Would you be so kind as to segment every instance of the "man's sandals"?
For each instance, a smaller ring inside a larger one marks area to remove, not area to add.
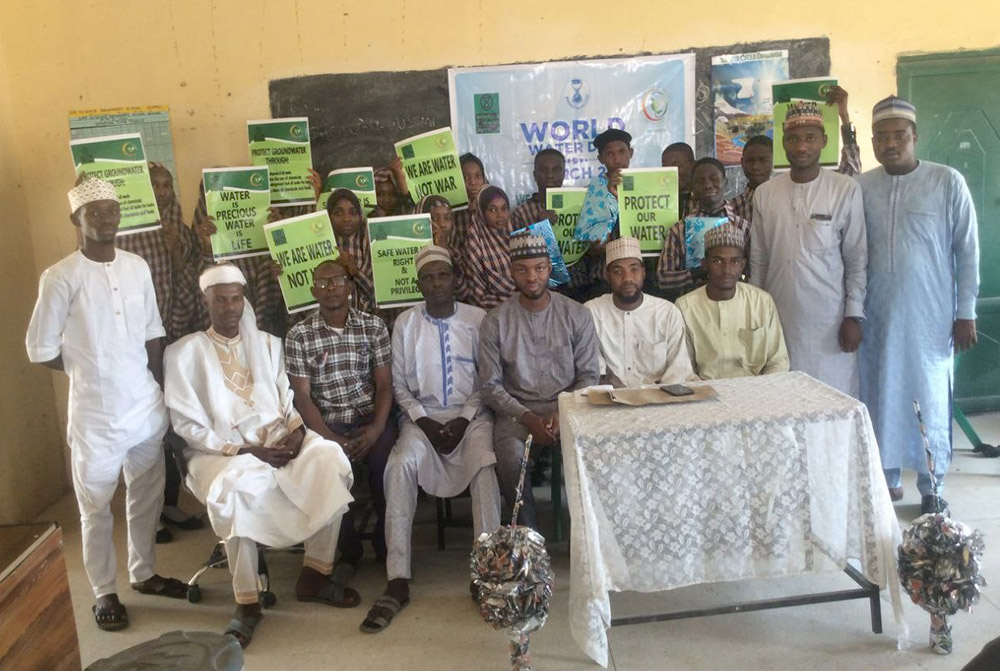
[[[94,615],[97,626],[103,631],[119,631],[128,627],[128,615],[125,606],[118,601],[111,609],[99,608],[96,604],[91,608]]]
[[[384,594],[377,598],[372,607],[359,627],[361,632],[371,634],[378,633],[387,628],[395,616],[409,603],[410,599],[406,597],[401,601],[391,596]]]

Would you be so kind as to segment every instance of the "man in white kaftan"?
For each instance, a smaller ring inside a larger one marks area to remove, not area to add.
[[[977,219],[969,190],[961,173],[947,166],[916,159],[916,109],[907,101],[891,96],[878,103],[873,111],[873,147],[881,166],[858,177],[863,191],[869,252],[866,336],[861,348],[861,397],[871,414],[888,486],[895,500],[903,497],[900,476],[902,467],[916,471],[924,512],[934,512],[933,488],[912,403],[918,400],[933,455],[936,479],[942,482],[951,459],[953,349],[961,351],[976,343],[976,302],[979,285]]]
[[[685,323],[681,313],[670,301],[643,293],[645,270],[638,240],[624,236],[608,243],[605,252],[605,270],[612,291],[585,303],[593,318],[600,348],[600,369],[602,380],[619,387],[681,383],[696,378],[685,343]]]
[[[770,293],[778,309],[792,370],[800,370],[856,398],[859,382],[856,350],[861,338],[866,282],[867,248],[861,188],[853,179],[819,167],[819,155],[826,143],[821,116],[815,104],[797,103],[789,108],[783,141],[792,169],[762,184],[754,194],[750,261],[751,283]]]
[[[426,301],[407,309],[396,320],[392,337],[392,383],[395,398],[402,410],[399,436],[388,459],[384,476],[386,496],[387,588],[360,629],[370,634],[382,630],[410,597],[406,581],[411,578],[411,537],[419,487],[431,495],[446,498],[456,496],[469,487],[475,538],[500,526],[500,497],[494,463],[492,415],[480,397],[476,380],[479,328],[486,311],[454,300],[455,275],[449,250],[431,244],[420,251],[415,260],[417,283]]]
[[[279,548],[305,543],[304,569],[296,589],[299,600],[314,600],[339,605],[344,586],[336,596],[333,582],[313,580],[314,590],[304,585],[304,578],[331,575],[341,517],[351,499],[352,470],[340,446],[306,429],[293,404],[293,396],[285,370],[281,340],[257,329],[255,315],[241,293],[246,280],[234,265],[213,266],[202,274],[200,285],[207,294],[212,328],[189,335],[166,349],[165,397],[176,434],[186,441],[187,485],[206,507],[214,531],[224,541],[237,605],[257,606],[257,543]],[[246,646],[259,617],[259,610],[238,610],[229,630]],[[231,302],[219,308],[214,303],[223,299]]]
[[[118,630],[128,626],[127,611],[117,598],[116,565],[111,504],[121,473],[125,478],[128,537],[128,571],[133,590],[183,599],[187,586],[174,579],[165,579],[154,574],[154,536],[163,501],[164,469],[162,442],[169,423],[159,382],[162,370],[162,326],[149,268],[142,258],[113,246],[120,222],[120,208],[113,184],[90,178],[69,191],[73,225],[80,230],[81,248],[45,270],[39,282],[39,294],[25,338],[29,360],[68,374],[70,384],[67,429],[73,485],[81,516],[83,563],[97,603],[92,610],[101,630]]]

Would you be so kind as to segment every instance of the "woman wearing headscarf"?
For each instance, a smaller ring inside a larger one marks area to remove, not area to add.
[[[368,217],[376,217],[397,216],[409,214],[414,211],[412,199],[408,192],[400,158],[396,156],[389,166],[374,170],[374,176],[377,207],[368,213]]]
[[[510,274],[509,237],[513,229],[511,224],[509,200],[505,192],[497,186],[484,185],[470,203],[470,222],[461,256],[462,271],[468,286],[468,303],[489,310],[498,305],[515,292],[515,286]]]
[[[327,209],[333,229],[338,250],[349,257],[354,270],[353,277],[356,289],[352,294],[352,301],[357,309],[376,314],[376,309],[372,264],[367,229],[358,197],[349,189],[337,189],[332,192],[327,204]]]

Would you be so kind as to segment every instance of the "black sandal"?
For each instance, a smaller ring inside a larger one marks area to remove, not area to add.
[[[103,631],[119,631],[128,627],[128,617],[126,608],[123,604],[119,603],[111,609],[100,609],[96,604],[91,608],[94,615],[97,626]]]
[[[189,585],[175,578],[165,578],[155,574],[144,582],[130,584],[133,590],[146,595],[163,596],[168,598],[181,599],[187,598]],[[149,583],[155,581],[153,585]]]

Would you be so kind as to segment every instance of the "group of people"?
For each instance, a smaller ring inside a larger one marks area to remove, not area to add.
[[[471,206],[456,213],[439,195],[411,202],[399,161],[377,172],[378,217],[414,210],[431,214],[434,241],[415,257],[416,281],[424,301],[404,311],[381,312],[375,304],[364,212],[352,191],[335,190],[327,205],[341,255],[314,267],[312,291],[319,307],[294,324],[285,319],[271,261],[263,256],[213,266],[208,239],[215,227],[201,200],[191,229],[179,217],[169,172],[153,168],[163,228],[116,238],[121,213],[113,186],[99,180],[82,180],[69,193],[72,224],[79,229],[80,249],[45,271],[26,340],[29,358],[70,376],[69,436],[74,486],[81,512],[85,567],[95,594],[94,619],[103,630],[127,627],[127,613],[117,596],[110,501],[122,471],[126,479],[130,582],[137,591],[182,599],[186,584],[154,573],[154,536],[163,501],[165,436],[226,550],[237,608],[226,630],[247,646],[263,614],[258,599],[258,546],[304,545],[304,561],[295,590],[298,599],[339,607],[356,607],[362,599],[349,585],[364,551],[350,505],[356,467],[364,462],[377,520],[373,536],[375,556],[385,563],[387,583],[359,627],[368,634],[384,630],[410,599],[411,536],[419,489],[439,498],[470,491],[475,537],[501,524],[501,501],[513,505],[527,438],[542,449],[559,445],[558,394],[602,383],[633,387],[799,370],[865,402],[870,409],[892,498],[901,499],[900,468],[915,469],[925,510],[947,505],[935,494],[950,461],[951,353],[974,345],[978,263],[976,217],[964,179],[951,168],[916,159],[916,109],[893,95],[874,106],[873,148],[881,167],[860,175],[857,144],[846,111],[846,92],[835,87],[830,101],[842,110],[844,149],[839,173],[821,168],[818,157],[827,140],[817,104],[795,103],[783,124],[783,146],[792,168],[772,179],[772,142],[762,135],[747,142],[741,161],[748,188],[733,200],[725,200],[725,168],[713,158],[697,159],[685,143],[666,147],[661,163],[678,167],[682,213],[727,218],[705,234],[704,257],[694,270],[686,268],[683,219],[670,229],[658,261],[642,257],[638,240],[617,235],[617,189],[633,155],[629,133],[611,128],[593,139],[605,171],[590,184],[581,217],[601,217],[611,233],[570,268],[570,283],[552,291],[550,253],[543,238],[513,230],[546,218],[545,191],[563,185],[564,158],[551,148],[534,156],[535,194],[515,208],[475,156],[461,157]],[[932,480],[909,408],[919,398],[936,459]],[[538,527],[532,490],[526,486],[519,522]]]

